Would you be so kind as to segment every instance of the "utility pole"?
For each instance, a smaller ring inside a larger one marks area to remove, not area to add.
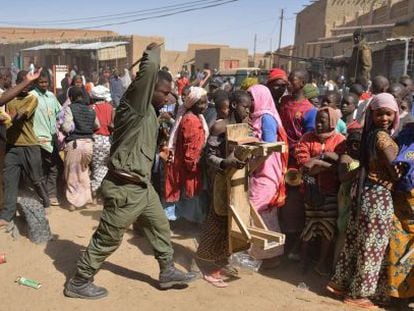
[[[283,28],[284,11],[283,7],[281,10],[281,11],[280,20],[280,24],[279,37],[278,48],[277,52],[279,52],[280,54],[281,44]],[[278,56],[277,66],[279,67],[280,65],[280,56]]]
[[[284,12],[284,9],[281,9],[280,24],[279,40],[278,45],[278,49],[279,51],[281,47],[281,43],[283,28]]]
[[[253,59],[253,67],[255,67],[256,53],[257,38],[257,34],[255,34],[254,39],[254,44]]]

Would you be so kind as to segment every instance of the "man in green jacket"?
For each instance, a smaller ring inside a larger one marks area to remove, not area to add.
[[[106,289],[93,284],[93,278],[107,257],[113,253],[119,246],[127,228],[138,219],[146,236],[151,244],[160,268],[159,282],[162,289],[170,288],[175,285],[188,283],[195,278],[195,274],[182,272],[174,267],[173,260],[173,251],[170,239],[170,228],[158,196],[151,183],[151,170],[156,152],[158,129],[157,110],[167,103],[168,95],[171,91],[171,76],[167,73],[159,71],[160,57],[160,51],[156,44],[152,43],[147,48],[143,55],[137,77],[129,87],[122,98],[116,112],[110,160],[108,165],[109,171],[102,184],[102,193],[104,200],[104,207],[99,225],[91,240],[87,249],[81,256],[77,265],[77,272],[65,287],[64,293],[67,297],[93,299],[103,298],[108,294]]]

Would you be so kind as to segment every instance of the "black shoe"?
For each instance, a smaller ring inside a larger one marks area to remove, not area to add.
[[[171,262],[168,266],[161,270],[159,277],[159,284],[161,289],[167,289],[172,287],[176,285],[185,285],[191,282],[197,278],[197,274],[192,272],[185,273],[174,267],[174,266]]]
[[[108,292],[105,288],[94,285],[91,280],[86,279],[76,276],[70,280],[65,287],[64,292],[64,296],[74,298],[89,299],[99,299],[107,296]]]

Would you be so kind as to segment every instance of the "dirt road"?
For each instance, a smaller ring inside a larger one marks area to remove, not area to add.
[[[96,283],[107,288],[110,294],[107,298],[95,301],[89,301],[65,298],[62,291],[64,283],[74,272],[75,264],[81,250],[85,248],[98,222],[100,214],[100,207],[74,212],[55,207],[49,217],[51,228],[55,238],[45,245],[34,245],[24,236],[16,240],[0,231],[0,253],[6,253],[7,263],[0,265],[0,311],[25,310],[63,310],[117,310],[214,310],[231,311],[254,310],[260,311],[291,310],[351,310],[340,302],[325,296],[323,286],[327,282],[311,272],[304,277],[297,271],[297,267],[292,263],[287,263],[276,270],[265,275],[244,270],[240,271],[240,278],[231,282],[227,289],[218,289],[201,280],[194,281],[187,289],[162,291],[157,288],[158,268],[157,262],[153,259],[150,247],[144,238],[136,234],[132,230],[128,231],[120,248],[109,258],[95,278]],[[191,230],[176,230],[173,239],[177,266],[189,270],[195,247],[194,241],[191,236]],[[37,280],[42,283],[42,289],[36,290],[18,285],[14,282],[17,276],[23,276]],[[305,282],[311,290],[305,292],[296,287],[301,282]]]

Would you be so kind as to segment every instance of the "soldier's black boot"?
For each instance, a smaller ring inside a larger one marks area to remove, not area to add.
[[[184,285],[196,279],[197,275],[196,273],[190,272],[185,273],[175,267],[172,259],[167,261],[159,261],[160,268],[159,283],[161,289],[167,289],[172,287],[176,285]]]
[[[74,298],[89,299],[99,299],[107,296],[108,292],[105,288],[97,286],[93,284],[92,280],[83,278],[77,275],[68,281],[65,287],[64,291],[64,295],[68,297]]]

